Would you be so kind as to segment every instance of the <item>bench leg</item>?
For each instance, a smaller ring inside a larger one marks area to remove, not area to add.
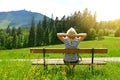
[[[93,65],[89,65],[89,72],[91,69],[92,74],[94,74],[94,66]]]
[[[44,70],[47,70],[48,68],[48,66],[46,65],[44,65]]]
[[[92,74],[94,75],[94,67],[93,69],[94,66],[93,65],[91,66],[92,70]]]
[[[90,66],[89,64],[89,72],[90,70],[91,64]]]

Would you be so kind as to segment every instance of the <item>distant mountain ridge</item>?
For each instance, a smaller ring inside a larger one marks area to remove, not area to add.
[[[4,12],[0,12],[0,28],[4,28],[8,26],[8,25],[11,26],[16,26],[14,27],[18,26],[16,27],[20,26],[22,27],[29,26],[30,26],[31,20],[34,15],[35,24],[36,24],[40,21],[42,21],[45,15],[41,14],[42,13],[33,12],[25,10],[19,10],[17,11],[12,11]],[[48,16],[47,18],[49,18]]]

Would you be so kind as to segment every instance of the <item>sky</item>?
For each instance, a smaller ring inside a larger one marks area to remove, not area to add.
[[[53,14],[54,18],[55,17],[57,16],[59,19],[64,16],[64,15],[69,16],[72,14],[74,14],[75,11],[78,11],[83,12],[86,7],[90,12],[91,10],[91,14],[94,14],[96,12],[97,17],[97,21],[105,21],[119,19],[120,17],[120,7],[119,3],[120,5],[120,0],[0,0],[0,12],[14,11],[18,10],[22,10],[24,9],[29,11],[41,13],[49,17]]]

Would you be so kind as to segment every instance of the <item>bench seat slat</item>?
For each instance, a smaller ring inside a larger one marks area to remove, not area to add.
[[[45,64],[54,65],[64,65],[64,63],[62,59],[46,59],[46,60]],[[91,60],[83,60],[76,65],[92,65]],[[43,65],[44,63],[43,59],[38,59],[40,60],[36,60],[31,63],[34,65]],[[97,65],[103,65],[107,63],[103,60],[94,60],[94,63],[92,64]]]
[[[43,53],[45,50],[45,53],[86,53],[91,54],[93,49],[91,48],[85,48],[75,49],[71,49],[57,48],[45,48],[43,51],[43,48],[31,48],[30,51],[30,53]],[[101,53],[99,54],[103,53],[101,54],[107,53],[107,49],[105,48],[94,48],[94,53]]]

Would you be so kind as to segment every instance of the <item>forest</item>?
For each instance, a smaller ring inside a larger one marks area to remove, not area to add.
[[[100,40],[104,39],[104,36],[119,37],[120,37],[120,19],[117,19],[113,21],[103,21],[97,22],[96,19],[97,16],[96,13],[92,14],[86,7],[83,12],[77,11],[72,14],[69,16],[65,16],[65,15],[60,19],[57,17],[54,19],[52,14],[51,18],[48,20],[45,15],[43,21],[38,21],[40,22],[36,25],[34,21],[34,17],[31,17],[31,25],[27,27],[17,27],[19,28],[9,26],[5,29],[0,29],[0,49],[10,49],[23,48],[30,47],[42,46],[58,44],[62,43],[58,40],[58,39],[56,35],[57,33],[61,33],[62,32],[66,33],[67,30],[71,27],[75,28],[78,33],[86,33],[88,34],[86,40],[93,40],[97,39]]]

